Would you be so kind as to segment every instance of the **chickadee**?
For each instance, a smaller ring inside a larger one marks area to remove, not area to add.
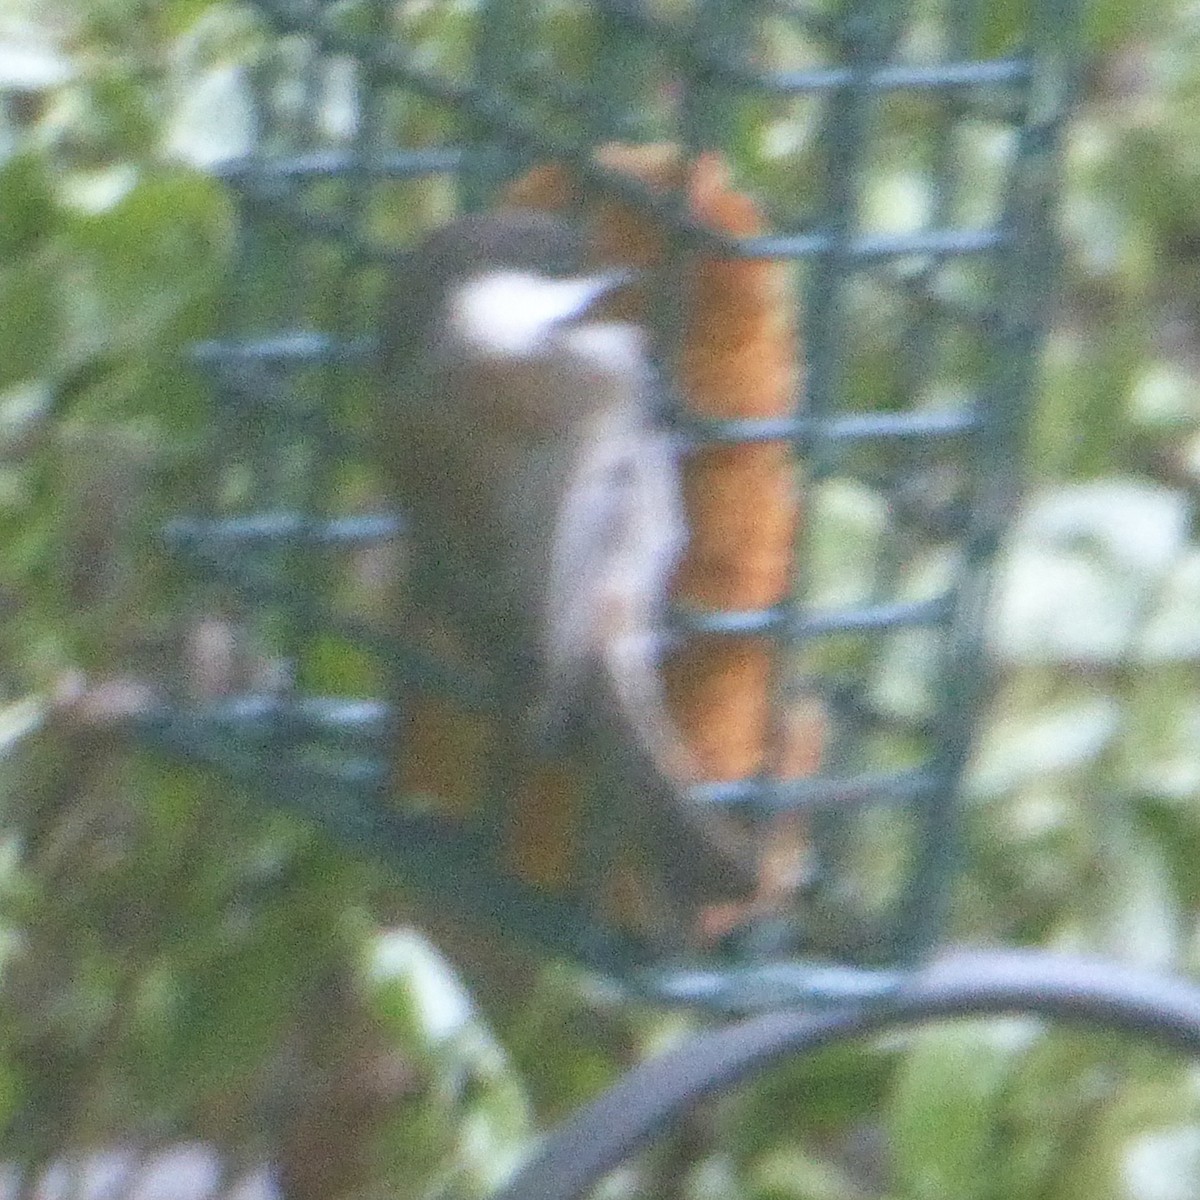
[[[666,712],[659,663],[668,586],[686,539],[675,448],[654,420],[652,376],[641,329],[603,316],[603,302],[630,280],[629,271],[582,272],[583,242],[575,226],[547,214],[514,210],[463,217],[432,234],[398,270],[385,310],[380,347],[382,378],[397,424],[390,465],[412,529],[410,587],[417,608],[436,617],[466,658],[490,671],[525,750],[536,755],[570,754],[634,824],[639,852],[652,866],[667,897],[684,911],[699,903],[748,895],[756,883],[756,865],[724,820],[686,797],[690,759]]]

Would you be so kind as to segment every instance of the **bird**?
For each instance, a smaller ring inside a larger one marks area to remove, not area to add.
[[[676,937],[699,905],[746,897],[758,881],[754,853],[729,819],[688,795],[697,775],[686,747],[668,715],[661,670],[671,580],[687,542],[677,438],[660,418],[650,341],[642,326],[611,315],[611,300],[637,281],[627,268],[586,266],[586,237],[578,224],[557,215],[516,208],[463,215],[429,234],[396,268],[383,303],[379,340],[379,374],[389,403],[388,473],[410,530],[409,594],[415,609],[434,616],[461,659],[487,671],[522,751],[533,761],[567,754],[619,815],[654,880],[649,888]]]

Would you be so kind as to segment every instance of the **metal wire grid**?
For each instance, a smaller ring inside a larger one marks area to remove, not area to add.
[[[148,731],[161,742],[251,782],[273,800],[297,807],[457,901],[669,999],[735,1008],[872,995],[889,989],[940,932],[958,844],[955,794],[983,694],[982,614],[988,568],[1013,501],[1022,419],[1033,388],[1044,301],[1054,272],[1052,225],[1058,137],[1069,94],[1073,18],[1069,0],[1042,0],[1000,32],[981,4],[934,6],[870,0],[825,5],[696,3],[658,8],[633,1],[402,6],[371,0],[336,5],[257,0],[265,46],[251,73],[258,149],[222,171],[240,204],[241,247],[225,337],[195,350],[215,389],[211,509],[174,522],[168,538],[195,571],[195,608],[232,613],[268,663],[237,698],[177,705]],[[788,929],[758,930],[728,959],[662,967],[571,898],[543,894],[485,868],[494,844],[387,797],[388,697],[415,681],[485,707],[487,699],[416,647],[397,646],[344,593],[346,562],[372,555],[401,532],[402,516],[362,510],[372,492],[362,450],[371,436],[372,398],[366,371],[380,271],[396,245],[454,208],[485,205],[502,179],[546,158],[567,163],[588,183],[666,221],[680,249],[794,261],[804,377],[792,414],[773,420],[692,423],[696,439],[736,442],[787,439],[802,463],[806,509],[793,594],[768,611],[689,614],[689,627],[712,634],[766,633],[780,646],[779,702],[796,692],[820,696],[831,728],[822,775],[800,780],[751,779],[700,788],[707,800],[763,818],[780,810],[807,809],[822,860]],[[656,194],[595,164],[593,147],[612,138],[674,140],[692,154],[719,149],[763,200],[775,233],[730,240],[690,219],[678,196]],[[340,129],[328,96],[342,89]]]

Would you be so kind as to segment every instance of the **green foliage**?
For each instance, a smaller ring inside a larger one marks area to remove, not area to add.
[[[1035,1034],[1029,1023],[993,1023],[982,1029],[971,1023],[918,1035],[898,1072],[891,1099],[889,1127],[900,1194],[931,1200],[954,1197],[975,1200],[994,1194],[994,1151],[1002,1102],[1020,1053]]]

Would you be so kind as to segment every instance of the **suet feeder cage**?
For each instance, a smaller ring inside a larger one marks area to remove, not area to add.
[[[989,572],[1012,507],[1055,261],[1059,137],[1071,86],[1073,18],[1064,0],[1004,6],[865,0],[442,2],[255,0],[260,42],[245,82],[255,146],[219,169],[237,202],[240,240],[223,336],[194,349],[214,393],[207,507],[174,520],[168,540],[190,571],[189,607],[237,631],[238,666],[214,688],[193,683],[150,726],[156,742],[227,772],[270,802],[294,807],[383,859],[406,879],[473,918],[584,962],[657,999],[734,1010],[882,995],[940,937],[958,846],[958,786],[986,690],[984,615]],[[689,446],[685,483],[694,540],[675,587],[679,646],[666,668],[673,712],[706,772],[696,800],[726,809],[762,841],[761,888],[736,909],[699,915],[705,933],[664,953],[614,898],[621,869],[621,797],[599,806],[587,780],[532,782],[497,769],[494,748],[506,731],[484,681],[457,670],[399,618],[393,582],[405,552],[405,514],[389,502],[374,447],[404,430],[382,427],[371,357],[389,262],[451,215],[500,203],[569,210],[614,257],[653,267],[653,297],[643,318],[655,330],[667,413]]]

